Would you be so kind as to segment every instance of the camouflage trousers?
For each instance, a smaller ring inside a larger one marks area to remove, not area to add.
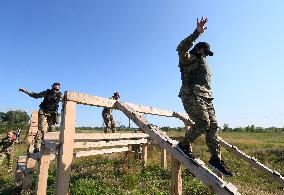
[[[55,126],[55,121],[53,117],[51,117],[51,115],[46,113],[42,110],[40,109],[38,113],[38,130],[35,137],[34,147],[36,148],[40,148],[41,143],[44,137],[44,135],[46,132],[50,132],[54,130]]]
[[[13,158],[14,153],[12,149],[11,151],[8,152],[4,151],[0,151],[0,165],[2,164],[5,158],[6,155],[8,168],[10,170],[12,170],[12,166]]]
[[[191,145],[197,137],[204,133],[207,145],[211,154],[211,159],[221,159],[220,150],[220,146],[219,142],[217,138],[217,134],[218,126],[212,101],[212,99],[210,99],[198,96],[192,96],[182,95],[181,97],[183,105],[185,110],[189,116],[195,123],[186,133],[184,138],[181,141],[184,146],[188,146],[192,149]]]
[[[112,114],[107,113],[103,113],[102,116],[104,121],[105,127],[104,131],[105,133],[109,133],[111,129],[112,133],[116,133],[116,125],[114,120]]]

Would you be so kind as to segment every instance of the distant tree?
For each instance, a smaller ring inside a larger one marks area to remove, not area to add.
[[[11,110],[5,113],[3,112],[0,113],[0,127],[2,132],[8,130],[13,130],[17,128],[26,129],[28,128],[29,124],[30,117],[27,113],[26,111],[18,110]]]
[[[223,130],[224,132],[229,131],[229,127],[228,123],[224,123],[223,128]]]

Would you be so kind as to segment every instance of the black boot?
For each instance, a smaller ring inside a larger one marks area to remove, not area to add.
[[[223,160],[215,159],[210,159],[209,162],[209,167],[220,173],[225,176],[234,176],[233,174],[225,164]]]
[[[189,148],[189,147],[182,146],[184,145],[180,142],[176,145],[176,147],[178,150],[189,158],[191,159],[195,159],[195,157],[192,152]]]

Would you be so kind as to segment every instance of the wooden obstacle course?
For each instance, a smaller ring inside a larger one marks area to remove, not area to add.
[[[230,184],[228,184],[207,168],[201,160],[197,159],[192,161],[179,152],[175,147],[177,143],[176,141],[172,140],[156,127],[145,120],[141,113],[146,114],[152,114],[170,117],[175,117],[182,120],[187,124],[184,126],[188,127],[188,123],[192,122],[189,118],[185,118],[185,115],[181,113],[177,113],[158,109],[151,107],[141,106],[128,103],[123,103],[105,98],[72,92],[65,92],[64,106],[63,108],[64,112],[62,121],[63,123],[60,135],[60,142],[59,157],[57,169],[56,184],[56,194],[68,194],[69,183],[70,179],[72,158],[74,148],[75,132],[75,119],[76,103],[86,105],[104,107],[117,109],[121,111],[137,125],[171,155],[176,159],[187,167],[196,176],[215,191],[224,194],[238,194],[237,189]],[[145,149],[147,145],[144,145],[144,151],[148,151]],[[131,110],[135,107],[135,111]]]
[[[157,127],[146,120],[142,114],[150,114],[169,117],[174,117],[184,121],[186,131],[193,123],[186,114],[158,109],[156,108],[121,102],[105,98],[72,92],[65,92],[62,119],[62,124],[60,133],[50,133],[46,134],[43,147],[50,152],[48,153],[42,151],[50,156],[52,151],[58,149],[56,181],[56,194],[68,194],[72,159],[77,156],[77,157],[107,153],[126,151],[126,145],[128,145],[126,139],[131,138],[117,138],[115,134],[107,134],[99,135],[83,133],[75,133],[75,120],[76,104],[81,104],[93,106],[104,107],[120,110],[147,134],[142,135],[149,137],[157,143],[162,150],[161,157],[161,163],[166,169],[166,151],[172,158],[172,194],[182,194],[182,188],[180,167],[182,163],[194,175],[209,187],[219,194],[239,194],[236,188],[231,184],[224,181],[205,166],[204,162],[199,159],[190,160],[175,148],[177,142],[171,139],[167,136]],[[38,176],[42,183],[37,190],[38,194],[45,194],[47,181],[45,178],[48,171],[48,167],[39,171],[43,173]],[[220,144],[224,146],[227,150],[244,159],[248,156],[220,138]],[[145,141],[146,137],[140,137],[128,143],[135,144],[141,141],[143,148],[143,155],[145,166],[147,162],[147,144]],[[123,147],[117,148],[103,149],[103,152],[96,149],[85,152],[74,152],[74,149],[96,148],[104,145],[110,147],[115,147],[117,144]],[[283,183],[283,178],[279,173],[272,171],[275,179]],[[248,161],[251,164],[262,164],[250,157]],[[45,158],[42,154],[41,159],[44,165]],[[255,165],[256,169],[261,167]],[[52,157],[48,161],[52,160]]]

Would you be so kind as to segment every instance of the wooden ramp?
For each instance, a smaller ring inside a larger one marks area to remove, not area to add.
[[[237,148],[237,147],[227,143],[220,137],[218,137],[221,146],[222,145],[227,150],[235,155],[239,158],[243,159],[254,167],[266,174],[274,180],[284,187],[284,177],[278,172],[269,168],[263,164],[258,161],[257,159],[246,154]]]
[[[134,111],[131,107],[120,102],[116,102],[117,109],[120,110],[138,126],[154,140],[163,148],[174,158],[184,165],[187,169],[199,179],[206,185],[213,189],[217,194],[227,195],[232,194],[239,194],[236,187],[229,183],[229,184],[224,181],[215,174],[205,166],[204,162],[199,159],[195,159],[193,160],[188,158],[178,151],[176,147],[177,142],[173,140],[167,136],[161,131],[160,131],[158,127],[149,123],[142,115]]]

